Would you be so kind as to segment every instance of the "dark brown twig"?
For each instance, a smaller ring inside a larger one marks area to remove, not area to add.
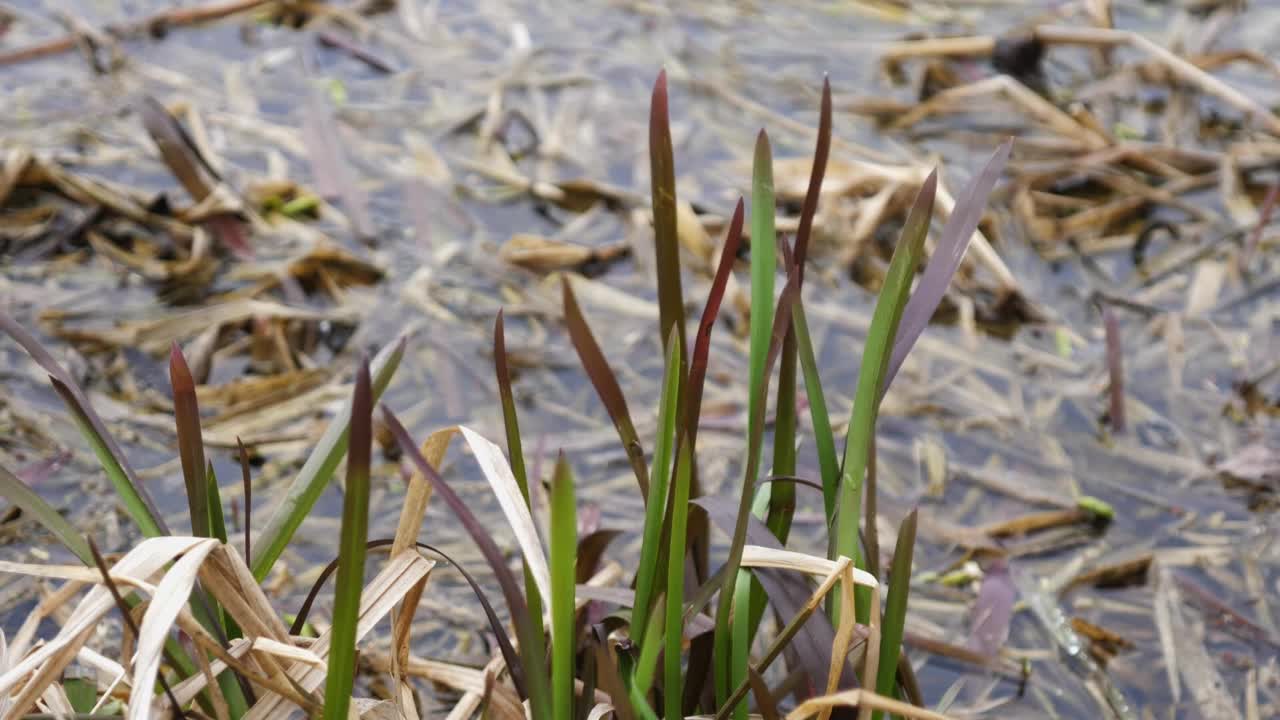
[[[353,58],[362,62],[374,70],[386,74],[394,73],[397,69],[394,63],[383,57],[372,49],[341,33],[329,30],[322,30],[317,33],[317,41],[323,46],[343,51]]]
[[[134,22],[109,25],[103,29],[103,34],[119,38],[139,35],[171,27],[186,26],[219,19],[258,8],[277,0],[227,0],[196,7],[176,8],[160,12]],[[73,50],[78,47],[84,34],[73,32],[65,35],[0,54],[0,66],[12,65],[58,55]]]

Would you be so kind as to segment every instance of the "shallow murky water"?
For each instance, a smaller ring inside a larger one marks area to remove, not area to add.
[[[1004,99],[978,98],[901,128],[892,125],[941,84],[964,85],[993,75],[986,59],[881,65],[888,43],[922,33],[1002,35],[1039,24],[1081,25],[1084,10],[1063,3],[807,3],[485,3],[403,3],[367,18],[342,9],[304,31],[242,18],[118,44],[119,68],[99,76],[77,52],[0,69],[0,144],[60,161],[76,172],[187,203],[131,108],[149,94],[192,123],[230,186],[243,190],[266,177],[318,189],[334,206],[302,231],[251,236],[252,260],[227,258],[195,303],[231,296],[303,254],[319,234],[386,271],[381,282],[322,293],[313,277],[276,299],[325,314],[316,362],[340,368],[332,389],[266,427],[228,416],[209,442],[225,499],[239,507],[238,467],[225,441],[242,433],[266,462],[255,470],[254,525],[264,522],[273,495],[343,396],[337,387],[356,355],[409,333],[409,352],[386,399],[417,434],[463,422],[497,440],[501,427],[489,352],[493,317],[504,306],[530,465],[548,470],[557,450],[566,450],[603,525],[631,527],[641,505],[612,429],[577,364],[559,318],[559,280],[507,264],[498,252],[515,232],[551,236],[600,249],[622,244],[632,252],[577,286],[590,322],[623,382],[643,438],[652,424],[661,370],[650,236],[641,208],[648,192],[647,120],[650,84],[660,66],[669,71],[679,191],[713,228],[747,186],[747,158],[758,128],[771,132],[781,187],[806,176],[822,76],[828,74],[836,93],[834,162],[869,161],[889,168],[941,164],[944,184],[956,193],[1005,134],[1022,138],[986,226],[1030,313],[1015,313],[990,267],[973,267],[958,284],[959,323],[931,327],[890,394],[881,421],[882,545],[912,505],[922,508],[912,632],[964,646],[977,582],[936,583],[964,560],[962,532],[1097,496],[1117,510],[1108,527],[1074,525],[1006,540],[1024,602],[1008,638],[1007,666],[1028,662],[1027,682],[911,649],[929,702],[1000,717],[1096,717],[1113,711],[1107,687],[1150,716],[1222,717],[1224,697],[1241,713],[1251,694],[1275,713],[1280,673],[1274,600],[1280,581],[1275,535],[1275,464],[1226,482],[1212,464],[1275,438],[1276,259],[1269,234],[1249,256],[1242,250],[1279,156],[1276,137],[1241,124],[1240,112],[1210,95],[1124,70],[1145,56],[1117,49],[1111,66],[1081,47],[1050,50],[1042,78],[1062,108],[1078,96],[1114,147],[1171,167],[1174,190],[1108,222],[1070,224],[1072,213],[1122,202],[1135,161],[1113,162]],[[68,209],[36,241],[5,239],[0,305],[45,335],[86,386],[177,527],[186,509],[165,408],[166,372],[160,351],[170,338],[190,347],[203,326],[130,351],[82,339],[192,309],[179,289],[143,279],[67,234],[84,210]],[[130,537],[100,475],[37,368],[7,340],[0,343],[0,460],[19,469],[68,447],[75,457],[36,485],[115,549]],[[869,236],[851,272],[845,234],[877,188],[859,188],[847,171],[850,189],[820,240],[805,297],[833,414],[845,417],[873,296],[850,278],[874,279],[899,218]],[[745,421],[743,314],[735,307],[716,333],[700,450],[709,487],[737,484]],[[1280,14],[1259,6],[1241,16],[1177,14],[1161,4],[1116,5],[1114,25],[1204,51],[1241,48],[1274,58]],[[481,662],[487,654],[465,584],[442,572],[424,601],[422,655]],[[336,487],[321,500],[273,582],[282,608],[295,608],[316,564],[333,556],[341,497]],[[1127,641],[1100,672],[1091,672],[1035,613],[1038,597]],[[1113,434],[1106,419],[1108,380],[1098,296],[1111,299],[1123,338],[1128,431]],[[607,206],[576,214],[553,204],[537,185],[577,179],[618,187]],[[53,3],[19,2],[4,49],[59,35]],[[391,536],[405,486],[390,460],[379,469],[372,534]],[[1269,108],[1280,102],[1276,72],[1239,62],[1215,73]],[[423,537],[478,569],[483,563],[440,504],[431,507]],[[1112,588],[1061,588],[1076,575],[1130,558],[1147,558],[1151,569]],[[502,521],[473,461],[457,453],[446,466],[477,513]],[[222,385],[258,368],[248,341],[223,339],[207,382]],[[331,117],[352,182],[329,179],[311,130],[316,117]],[[74,9],[89,28],[154,11],[159,4],[101,2]],[[32,523],[0,522],[4,557],[60,553],[26,542]],[[825,547],[820,498],[801,496],[800,541]],[[14,619],[31,605],[32,584],[0,588],[0,606]],[[1150,230],[1149,265],[1135,269],[1130,247]],[[7,214],[48,200],[35,190],[11,196]],[[709,278],[692,266],[685,294],[701,299]],[[1171,626],[1183,667],[1167,675]],[[318,31],[344,37],[355,50],[319,43]],[[1152,228],[1158,219],[1182,229],[1175,239]],[[806,437],[801,471],[816,474]]]

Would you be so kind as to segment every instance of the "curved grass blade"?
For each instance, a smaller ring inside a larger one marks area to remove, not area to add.
[[[258,550],[251,566],[254,577],[260,581],[265,578],[303,520],[315,505],[347,451],[351,406],[349,402],[332,420],[314,449],[273,510],[266,528],[255,545]],[[373,403],[377,402],[389,384],[404,353],[406,339],[402,338],[382,349],[371,363]]]
[[[372,391],[368,363],[365,359],[357,372],[351,409],[349,451],[346,492],[344,499],[332,629],[325,689],[324,720],[347,720],[355,672],[356,654],[355,641],[361,593],[364,583],[364,571],[368,525],[372,427]]]
[[[109,436],[101,433],[95,425],[96,415],[91,415],[92,409],[87,405],[81,405],[72,386],[66,385],[56,377],[50,376],[50,381],[56,391],[67,405],[81,433],[88,441],[96,457],[111,481],[120,499],[145,537],[156,537],[168,534],[168,529],[163,523],[163,519],[149,507],[150,500],[141,484],[131,480],[131,471],[125,463],[123,456],[113,449],[114,443]]]
[[[545,548],[529,508],[522,500],[506,459],[498,446],[466,426],[457,426],[498,501],[503,515],[516,538],[526,567],[535,581],[541,595],[550,599],[550,572]]]
[[[176,433],[188,502],[192,535],[199,537],[211,537],[209,521],[211,510],[208,504],[210,495],[198,405],[193,378],[179,346],[174,342],[171,349],[169,370],[173,399]]]
[[[685,414],[683,432],[688,436],[691,446],[696,448],[696,437],[707,368],[711,336],[740,245],[745,212],[743,201],[740,197],[733,213],[720,259],[699,323],[689,374],[687,399],[688,409]]]
[[[661,338],[666,344],[674,326],[677,330],[681,357],[687,357],[684,324],[684,313],[677,229],[677,204],[673,150],[669,119],[669,109],[666,72],[662,70],[656,79],[651,98],[649,129],[649,140],[652,204],[653,208]]]
[[[833,546],[829,557],[850,556],[860,570],[866,568],[859,535],[865,476],[873,442],[883,380],[889,361],[893,341],[928,231],[937,180],[936,170],[925,181],[909,214],[898,245],[895,249],[886,278],[875,307],[863,354],[856,393],[846,440]],[[859,622],[866,625],[869,609],[869,594],[860,588],[857,605]]]
[[[637,479],[643,499],[649,499],[649,484],[643,449],[628,410],[625,398],[614,374],[603,354],[583,315],[567,278],[562,276],[563,300],[566,326],[583,367],[611,418],[621,440]]]
[[[687,389],[682,395],[683,410],[680,423],[692,455],[691,464],[690,497],[702,495],[698,480],[696,458],[697,434],[709,354],[711,335],[741,243],[745,211],[743,199],[739,198],[730,222],[716,271],[700,319],[688,374]],[[689,541],[695,577],[700,581],[709,576],[709,527],[702,510],[694,510],[689,517]]]
[[[505,346],[504,314],[501,308],[495,321],[493,342],[495,369],[504,421],[510,466],[526,503],[530,502],[525,462],[523,456],[521,439]]]
[[[798,271],[798,284],[802,287],[807,251],[822,184],[828,160],[831,142],[832,110],[832,103],[829,79],[824,77],[824,82],[820,107],[819,124],[813,163],[809,183],[803,204],[795,240],[795,258]]]
[[[61,541],[64,546],[86,565],[94,565],[94,559],[89,546],[75,528],[59,513],[17,476],[0,465],[0,494],[24,513],[32,518]]]
[[[668,480],[671,470],[671,457],[677,422],[677,408],[681,385],[681,364],[679,342],[670,342],[659,405],[657,437],[651,471],[650,494],[646,503],[639,565],[637,569],[634,615],[641,618],[649,617],[651,599],[656,592],[661,592],[664,578],[658,577],[660,566],[659,558],[664,542],[660,535],[666,521],[665,512],[668,506]],[[635,643],[644,648],[647,628],[636,626],[632,630]],[[679,556],[669,555],[668,564],[682,566],[683,553]]]
[[[912,347],[927,326],[959,266],[986,207],[988,198],[1010,155],[1013,141],[1008,139],[998,147],[992,157],[959,197],[951,215],[942,228],[937,245],[922,274],[916,291],[907,303],[893,347],[892,357],[884,378],[881,394],[886,392]]]
[[[876,693],[893,698],[905,625],[918,511],[913,509],[905,518],[899,531],[890,573],[889,588],[881,628],[881,640],[878,671],[876,682]],[[873,715],[873,720],[879,720],[884,714],[877,710]]]
[[[129,513],[147,537],[170,534],[156,505],[86,397],[72,377],[40,342],[7,313],[0,311],[0,328],[22,347],[33,360],[50,374],[54,388],[72,413],[82,434],[91,446]]]
[[[552,655],[552,706],[554,718],[573,718],[575,660],[577,652],[576,633],[575,579],[577,560],[577,514],[573,475],[562,452],[557,463],[551,487],[551,615]]]
[[[520,658],[510,641],[505,625],[494,609],[483,590],[474,578],[464,567],[438,548],[425,543],[415,541],[413,545],[439,556],[460,573],[468,584],[479,602],[496,639],[504,659],[511,671],[513,681],[519,693],[524,696]],[[335,557],[322,571],[313,584],[292,623],[288,634],[296,636],[302,635],[307,625],[306,620],[315,601],[328,578],[337,570],[340,559]],[[369,541],[365,543],[366,550],[381,548],[389,548],[395,544],[395,538],[384,538]]]
[[[839,476],[833,434],[801,299],[798,294],[793,307],[792,330],[805,384],[819,465],[824,487],[824,508],[829,527],[835,510]],[[786,271],[789,277],[794,273],[796,286],[802,287],[809,243],[830,151],[832,127],[832,106],[830,82],[828,78],[824,78],[814,159],[795,239],[794,259],[788,256],[784,249],[784,258],[788,259]],[[785,353],[782,371],[788,365]]]
[[[512,620],[516,627],[521,649],[521,663],[524,679],[516,682],[522,698],[529,698],[536,720],[544,720],[550,717],[550,701],[545,657],[531,654],[528,649],[534,646],[532,637],[535,632],[541,633],[541,618],[537,618],[538,626],[536,630],[524,599],[514,577],[492,537],[464,502],[426,461],[404,428],[392,412],[384,406],[383,413],[386,423],[405,455],[433,486],[437,494],[445,501],[471,537],[491,567],[506,599]],[[513,665],[511,669],[514,677],[518,667]]]
[[[744,479],[741,487],[738,512],[726,563],[725,585],[721,589],[717,606],[714,650],[717,702],[723,702],[731,689],[731,679],[734,684],[745,677],[745,665],[735,676],[730,674],[732,617],[734,601],[733,593],[729,591],[729,584],[736,581],[741,562],[742,550],[745,543],[748,518],[751,514],[752,493],[758,468],[762,439],[764,398],[768,391],[768,383],[772,368],[790,323],[790,307],[796,294],[796,287],[789,283],[779,299],[778,311],[775,315],[770,349],[766,356],[761,375],[763,381],[759,390],[760,396],[755,404],[756,422],[748,424],[755,430],[750,433]],[[747,607],[743,606],[742,611],[745,616]]]
[[[827,523],[830,528],[835,511],[839,485],[839,467],[835,447],[834,436],[825,400],[815,354],[801,298],[797,295],[792,312],[792,322],[798,355],[804,379],[806,396],[809,406],[815,446],[822,482],[823,497]]]

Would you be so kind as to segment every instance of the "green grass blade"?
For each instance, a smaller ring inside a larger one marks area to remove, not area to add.
[[[835,447],[834,436],[806,317],[801,299],[797,296],[792,312],[792,323],[808,401],[816,451],[822,481],[824,504],[828,526],[834,517],[839,486],[839,467]]]
[[[643,449],[628,410],[627,403],[616,378],[585,319],[567,278],[562,278],[563,303],[566,327],[582,365],[613,423],[629,459],[643,498],[649,498],[648,480]]]
[[[17,476],[0,465],[0,495],[33,519],[60,540],[62,544],[86,565],[92,566],[94,562],[89,546],[77,530],[59,513]]]
[[[675,719],[682,718],[683,678],[681,664],[681,657],[683,645],[683,606],[685,569],[683,560],[685,556],[689,511],[691,476],[691,448],[687,436],[683,436],[676,450],[676,466],[672,491],[670,530],[668,546],[664,656],[664,683],[665,717]]]
[[[753,588],[755,581],[751,574],[740,570],[734,581],[733,593],[735,609],[731,618],[732,641],[730,647],[728,688],[734,688],[747,677],[751,640],[751,629],[750,616],[754,613],[752,601],[754,597]],[[733,717],[739,720],[746,720],[748,710],[744,704],[734,708]]]
[[[653,641],[641,647],[639,656],[636,660],[633,679],[633,697],[647,698],[656,675],[657,662],[660,649],[664,647],[664,642]],[[665,630],[665,596],[660,596],[648,617],[646,635],[656,640],[663,637]],[[635,616],[633,612],[633,625]],[[649,706],[646,699],[645,705]]]
[[[495,322],[493,342],[495,369],[504,421],[509,461],[513,474],[526,503],[530,502],[525,462],[523,457],[522,444],[505,345],[504,313],[500,308]]]
[[[768,385],[764,366],[770,343],[770,333],[774,319],[773,296],[776,272],[776,251],[775,202],[773,182],[771,149],[767,134],[761,129],[756,142],[753,165],[751,221],[751,310],[749,328],[748,384],[749,388],[748,432],[750,436],[763,431],[764,411],[768,396],[761,390]],[[763,593],[750,574],[743,572],[735,580],[735,606],[740,609],[735,612],[730,676],[726,692],[746,677],[749,649],[755,618],[763,612]],[[763,518],[771,507],[774,488],[766,484],[757,491],[753,505],[753,513]],[[735,709],[735,718],[746,718],[746,706]],[[761,452],[758,446],[753,452]]]
[[[779,368],[774,430],[773,477],[790,477],[796,473],[796,380],[797,350],[793,329],[787,333],[782,346]],[[786,545],[796,507],[796,483],[769,483],[769,503],[765,524],[781,544]],[[752,575],[749,625],[745,637],[748,644],[755,635],[765,612],[767,597],[761,584]]]
[[[749,392],[748,403],[748,435],[761,431],[764,421],[764,407],[768,399],[760,390],[769,380],[763,376],[765,359],[769,350],[770,334],[774,318],[773,298],[776,270],[776,253],[775,200],[773,182],[771,149],[767,134],[762,129],[758,135],[753,162],[751,223],[751,264],[748,377]],[[756,515],[762,517],[769,506],[772,488],[766,485],[758,491],[753,508]]]
[[[219,539],[222,543],[226,543],[228,538],[225,523],[224,510],[220,496],[220,491],[212,462],[208,462],[206,467],[205,476],[207,480],[206,486],[207,490],[206,505],[208,512],[208,519],[210,536]]]
[[[890,357],[895,333],[908,297],[915,270],[920,260],[929,226],[936,186],[936,171],[925,181],[909,214],[875,307],[862,358],[857,388],[845,444],[832,557],[845,556],[852,558],[860,569],[867,569],[859,537],[865,476],[875,432],[881,389]],[[860,590],[857,604],[859,620],[865,624],[870,607],[865,591]]]
[[[881,640],[876,688],[878,694],[888,697],[894,696],[899,659],[904,633],[917,524],[917,511],[913,510],[904,520],[898,535],[890,575],[888,593],[881,628]],[[882,713],[875,712],[872,720],[880,720]]]
[[[749,328],[749,423],[763,424],[764,414],[755,410],[767,402],[761,388],[766,382],[764,365],[770,342],[770,332],[773,322],[773,297],[776,269],[776,251],[775,206],[770,143],[763,129],[758,136],[754,155],[751,216],[751,308]],[[748,433],[754,433],[759,427],[749,426]]]
[[[208,505],[210,491],[208,485],[200,419],[194,381],[180,348],[176,342],[172,345],[170,357],[170,378],[172,391],[176,433],[188,501],[192,534],[198,537],[211,537],[209,522],[211,509]]]
[[[725,565],[724,585],[721,589],[717,606],[713,656],[717,703],[722,703],[741,679],[745,678],[745,666],[740,676],[731,676],[732,644],[731,639],[734,593],[729,589],[736,583],[752,505],[752,493],[758,469],[762,442],[764,399],[767,395],[772,367],[790,325],[790,306],[796,294],[796,287],[789,282],[780,298],[775,316],[771,342],[761,375],[764,381],[759,391],[760,396],[753,405],[758,416],[748,426],[755,429],[748,439],[748,450],[735,525]],[[739,606],[745,616],[747,610],[744,604]]]
[[[532,510],[525,463],[523,456],[522,442],[505,345],[505,333],[504,314],[500,308],[494,327],[494,349],[495,371],[503,414],[509,461],[512,473],[521,492],[525,503]],[[524,572],[524,585],[529,617],[540,618],[543,614],[542,599],[531,571],[526,565]],[[529,640],[532,644],[530,652],[537,655],[546,655],[544,633],[533,633]]]
[[[552,481],[550,502],[551,526],[550,537],[551,569],[552,700],[553,718],[573,718],[576,641],[575,585],[577,558],[577,514],[573,475],[565,458],[561,453]]]
[[[325,689],[324,720],[347,720],[356,669],[356,654],[355,641],[364,573],[368,527],[372,425],[372,386],[367,360],[358,369],[351,407],[346,491],[344,499],[333,619]]]
[[[7,313],[0,311],[0,329],[14,339],[50,376],[54,386],[73,415],[82,433],[89,442],[129,513],[147,537],[170,534],[156,505],[97,414],[86,396],[68,372],[60,365],[40,342]]]
[[[96,457],[110,480],[126,510],[146,537],[157,537],[169,533],[158,514],[153,514],[141,485],[131,481],[130,472],[119,456],[112,448],[113,444],[106,435],[100,433],[85,405],[81,405],[71,387],[51,375],[50,381],[69,409],[81,433],[89,443]]]
[[[661,591],[662,578],[657,577],[661,565],[659,559],[664,541],[661,534],[666,519],[664,515],[668,504],[668,480],[671,469],[671,457],[677,421],[678,399],[681,389],[681,369],[680,347],[678,342],[670,342],[659,406],[657,437],[651,471],[650,492],[645,510],[640,560],[636,576],[636,591],[633,609],[634,617],[648,618],[653,594]],[[632,628],[634,642],[643,647],[647,629],[637,625]],[[683,557],[669,556],[669,563],[680,564]]]
[[[96,683],[86,678],[76,677],[67,677],[62,681],[61,686],[75,712],[81,714],[89,714],[97,702],[97,687]]]
[[[669,119],[669,109],[666,74],[664,70],[659,73],[652,93],[650,110],[649,139],[652,202],[654,219],[655,247],[661,338],[665,344],[675,327],[682,357],[687,357],[684,324],[684,311],[677,231],[677,204],[673,150]]]
[[[326,487],[347,451],[351,406],[349,402],[333,419],[313,451],[272,512],[266,528],[253,545],[256,551],[251,568],[255,578],[261,581],[265,578],[303,520],[307,516]],[[374,359],[371,366],[373,403],[377,402],[389,384],[404,354],[405,342],[404,338],[384,348]]]

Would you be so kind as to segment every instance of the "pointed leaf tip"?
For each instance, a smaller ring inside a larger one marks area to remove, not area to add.
[[[931,195],[936,195],[937,179],[938,171],[935,166],[926,177],[921,186],[920,195],[927,193]]]
[[[170,375],[171,385],[174,393],[194,392],[194,381],[188,365],[179,346],[176,341],[171,345],[170,362]]]
[[[659,73],[655,81],[651,98],[651,125],[659,119],[665,120],[668,115],[668,85],[665,69],[662,69]]]
[[[369,395],[371,388],[371,378],[369,357],[366,355],[362,357],[357,373],[355,390],[359,394]],[[364,399],[368,402],[367,398]]]
[[[988,198],[1008,159],[1012,146],[1012,139],[1008,138],[996,151],[956,200],[951,215],[943,226],[934,250],[904,311],[883,387],[887,389],[914,344],[927,325],[960,265],[985,210]],[[936,177],[932,185],[936,188]],[[926,191],[922,186],[921,195]]]

